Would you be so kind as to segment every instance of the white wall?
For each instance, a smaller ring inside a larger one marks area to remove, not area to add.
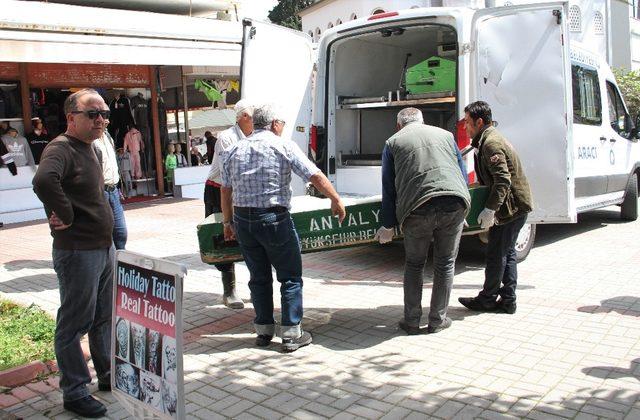
[[[640,20],[634,19],[630,19],[631,26],[630,30],[631,34],[630,40],[631,46],[631,70],[640,70]]]
[[[331,25],[336,26],[339,21],[346,22],[353,19],[353,15],[359,18],[369,16],[377,9],[381,9],[387,11],[406,9],[413,7],[423,7],[438,6],[442,4],[442,0],[338,0],[325,0],[321,7],[316,10],[301,15],[302,25],[303,32],[313,34],[314,41],[318,41],[317,29],[322,33]]]

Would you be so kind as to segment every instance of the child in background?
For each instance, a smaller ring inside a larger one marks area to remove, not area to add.
[[[175,154],[177,162],[177,166],[178,168],[182,168],[187,166],[187,161],[183,153],[182,152],[182,148],[180,143],[175,144]]]
[[[175,153],[175,148],[174,144],[167,144],[167,154],[164,161],[166,173],[168,192],[173,193],[173,187],[174,171],[177,166],[177,157]]]

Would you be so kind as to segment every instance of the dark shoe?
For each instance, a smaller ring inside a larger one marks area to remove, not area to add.
[[[110,392],[111,390],[111,385],[110,383],[106,383],[98,382],[98,389],[99,391]]]
[[[92,418],[98,418],[103,416],[106,414],[107,410],[105,406],[90,395],[85,397],[78,400],[70,401],[65,401],[63,404],[65,410],[70,411],[83,417]]]
[[[258,335],[255,342],[257,346],[261,347],[265,347],[269,345],[273,337],[272,335]]]
[[[515,314],[517,307],[516,303],[514,302],[505,303],[504,301],[500,300],[496,303],[496,308],[499,312],[503,312],[507,314]]]
[[[312,341],[312,335],[308,332],[304,331],[300,337],[294,339],[290,338],[282,338],[282,352],[291,352],[295,351],[301,347],[309,345]]]
[[[398,322],[398,327],[404,331],[409,335],[418,335],[422,333],[422,331],[419,326],[409,326],[406,321],[406,320],[403,319]]]
[[[480,302],[477,298],[468,298],[462,297],[458,299],[458,300],[462,305],[473,311],[484,312],[496,312],[496,306],[490,307],[491,306],[486,306]]]
[[[223,304],[231,309],[243,309],[244,305],[243,301],[236,295],[236,288],[235,275],[234,271],[226,271],[221,273],[222,280],[223,286]]]
[[[434,326],[430,324],[427,328],[427,333],[431,334],[433,333],[437,333],[443,330],[448,328],[452,325],[452,321],[450,318],[446,317],[440,325]]]

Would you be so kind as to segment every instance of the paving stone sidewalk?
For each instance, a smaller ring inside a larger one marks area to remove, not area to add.
[[[453,327],[438,334],[408,337],[396,327],[402,315],[403,248],[401,243],[308,254],[303,257],[305,310],[304,327],[313,333],[315,343],[292,354],[281,354],[278,342],[265,349],[254,347],[246,266],[237,266],[239,290],[248,307],[238,312],[221,305],[222,286],[216,269],[200,262],[195,227],[204,213],[201,201],[166,199],[127,207],[126,216],[129,228],[129,250],[186,264],[189,270],[184,296],[186,412],[189,418],[213,419],[218,418],[266,419],[281,418],[417,418],[472,419],[516,418],[640,419],[640,222],[620,222],[618,207],[581,215],[579,224],[539,226],[537,244],[527,260],[519,265],[518,310],[515,315],[470,313],[457,302],[458,297],[475,295],[483,282],[483,260],[472,248],[464,245],[458,260],[450,309]],[[57,282],[51,264],[51,241],[46,224],[40,222],[6,226],[0,230],[0,297],[26,304],[36,303],[54,315],[59,304]],[[0,411],[23,418],[72,418],[63,410],[56,377],[0,395]],[[129,416],[109,393],[96,392],[96,396],[108,405],[108,418],[125,418]],[[422,302],[427,313],[431,286],[427,281]]]

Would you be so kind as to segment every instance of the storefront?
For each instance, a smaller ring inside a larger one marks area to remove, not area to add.
[[[166,111],[160,94],[162,87],[160,73],[164,67],[202,66],[226,69],[239,66],[242,23],[217,21],[207,19],[41,3],[20,2],[20,7],[8,7],[0,18],[0,41],[4,47],[0,59],[0,119],[13,128],[23,137],[33,132],[32,118],[40,118],[50,139],[64,131],[66,126],[62,108],[63,101],[73,90],[88,87],[98,90],[111,107],[112,113],[109,130],[118,146],[124,146],[124,137],[133,126],[140,131],[144,147],[140,157],[142,170],[133,177],[132,194],[164,194],[165,184],[163,175],[162,152],[168,140]],[[12,176],[6,167],[0,167],[0,221],[7,223],[43,218],[44,213],[31,188],[35,165],[28,164],[18,168],[18,176]]]

